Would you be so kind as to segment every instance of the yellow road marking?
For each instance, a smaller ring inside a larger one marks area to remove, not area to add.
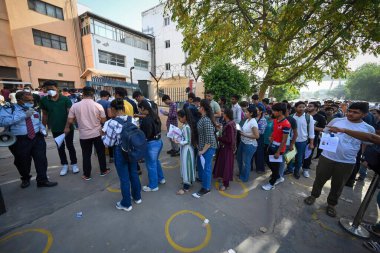
[[[53,242],[53,237],[50,231],[49,231],[45,229],[27,229],[19,231],[18,231],[5,236],[1,238],[0,239],[0,244],[5,242],[11,239],[11,238],[23,235],[23,234],[33,232],[40,233],[47,236],[47,240],[48,239],[44,249],[42,252],[43,253],[47,253],[51,247]]]
[[[249,192],[248,188],[246,187],[244,183],[240,182],[237,183],[242,187],[243,191],[243,193],[237,195],[233,194],[230,194],[224,191],[218,191],[221,195],[227,197],[235,199],[241,199],[247,197]],[[219,189],[219,182],[216,181],[215,184],[216,189]]]

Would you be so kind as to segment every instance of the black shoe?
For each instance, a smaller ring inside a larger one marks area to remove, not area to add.
[[[294,177],[297,179],[301,178],[300,177],[300,173],[294,173]]]
[[[167,151],[167,154],[171,154],[175,151],[174,150],[171,150]]]
[[[289,170],[286,170],[284,173],[284,175],[289,175],[294,173]]]
[[[345,186],[348,187],[353,188],[355,183],[355,181],[354,180],[350,180],[346,182]]]
[[[198,182],[202,182],[202,180],[201,179],[197,177],[196,180]]]
[[[55,182],[45,181],[43,182],[37,182],[37,187],[53,187],[57,185],[59,183]]]
[[[28,188],[26,187],[30,186],[30,180],[22,180],[22,182],[20,186],[22,188]]]
[[[173,157],[180,156],[180,152],[179,151],[175,151],[171,153],[171,157]]]

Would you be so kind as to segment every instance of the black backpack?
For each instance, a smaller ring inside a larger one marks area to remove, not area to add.
[[[141,160],[144,156],[147,151],[147,143],[145,135],[137,126],[132,123],[132,118],[128,116],[127,122],[120,118],[113,119],[122,125],[121,138],[121,147],[123,151],[123,155],[124,155],[126,159],[132,158],[135,161]]]
[[[377,145],[367,145],[364,152],[363,157],[364,155],[364,159],[368,164],[369,168],[373,170],[378,174],[380,174],[380,145],[376,144]]]

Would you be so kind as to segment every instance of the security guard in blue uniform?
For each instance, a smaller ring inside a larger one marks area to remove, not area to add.
[[[40,116],[33,108],[33,95],[29,92],[21,91],[16,94],[17,103],[7,108],[3,107],[0,112],[0,126],[7,128],[9,132],[16,136],[16,142],[12,145],[9,148],[14,157],[14,163],[18,170],[22,181],[21,188],[27,188],[30,184],[30,178],[31,162],[33,158],[37,174],[36,180],[37,182],[37,187],[49,187],[56,186],[58,182],[50,182],[47,177],[47,168],[46,143],[44,138],[46,134],[46,130],[41,121]]]

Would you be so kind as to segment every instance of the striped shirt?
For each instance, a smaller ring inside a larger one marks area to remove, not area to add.
[[[217,148],[217,144],[215,134],[215,129],[213,125],[211,120],[206,116],[203,116],[199,121],[197,125],[199,140],[198,148],[199,150],[203,150],[203,149],[206,144],[210,144],[211,146],[209,147],[213,148]]]

